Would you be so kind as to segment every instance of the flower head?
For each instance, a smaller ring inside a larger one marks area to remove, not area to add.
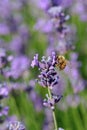
[[[65,22],[69,19],[69,15],[65,15],[62,10],[63,10],[61,6],[53,6],[55,7],[51,7],[48,11],[49,16],[50,15],[52,23],[53,23],[55,29],[60,33],[63,33],[61,32],[65,31],[66,27]]]
[[[38,76],[38,82],[41,86],[45,87],[49,87],[51,89],[56,85],[58,84],[59,77],[55,69],[56,59],[56,53],[54,52],[52,52],[52,55],[47,58],[44,56],[43,56],[41,61],[38,60],[38,55],[36,55],[34,56],[34,60],[33,60],[31,65],[32,67],[37,66],[40,72],[40,74]]]

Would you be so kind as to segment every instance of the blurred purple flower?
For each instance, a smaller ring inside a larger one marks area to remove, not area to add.
[[[69,19],[69,15],[65,15],[63,12],[63,10],[61,6],[56,6],[49,8],[48,13],[49,14],[51,18],[51,22],[52,22],[54,27],[59,33],[63,33],[64,30],[65,32],[66,27],[65,22]]]
[[[9,122],[8,126],[9,130],[25,130],[25,126],[23,125],[24,124],[18,121],[14,121],[12,122],[13,121]]]
[[[5,72],[4,72],[6,77],[13,77],[15,79],[20,78],[18,77],[22,76],[23,73],[27,70],[28,70],[29,66],[29,61],[28,57],[24,56],[16,56],[18,57],[14,57],[13,61],[12,59],[10,70],[8,70]]]
[[[66,101],[65,101],[68,107],[76,107],[81,103],[80,98],[78,95],[69,95],[66,97]]]
[[[0,23],[0,35],[8,35],[10,33],[9,30],[8,26],[6,24],[2,23]]]
[[[0,69],[1,69],[6,65],[7,61],[6,53],[4,49],[0,48]]]
[[[87,0],[82,1],[84,0],[77,0],[75,4],[74,5],[74,10],[72,7],[72,11],[74,12],[75,15],[77,13],[82,21],[87,21]]]
[[[48,21],[44,19],[39,19],[35,25],[34,28],[35,30],[40,31],[44,33],[49,33],[53,31],[53,26],[51,22],[52,21]]]
[[[32,59],[31,67],[34,68],[35,66],[39,66],[38,55],[37,53],[34,57],[33,61]]]
[[[50,4],[51,4],[49,0],[38,0],[37,3],[38,7],[44,10],[47,10],[49,8]]]
[[[16,54],[23,54],[25,51],[25,45],[22,38],[19,36],[14,36],[11,42],[10,43],[10,50],[14,51]]]
[[[45,118],[43,126],[43,130],[53,130],[53,119],[51,109],[47,108],[45,108]]]
[[[17,35],[13,35],[12,40],[10,43],[10,47],[9,48],[10,50],[15,52],[17,54],[24,54],[25,52],[26,44],[28,40],[29,36],[29,33],[27,27],[24,25],[20,25],[22,26],[19,26],[18,30],[18,34]]]
[[[4,84],[0,84],[0,100],[7,97],[9,93],[9,88],[8,90],[7,84],[3,83]]]
[[[60,3],[60,7],[61,6],[64,8],[69,8],[73,5],[74,1],[75,0],[58,0],[61,1]]]
[[[5,116],[9,115],[8,114],[9,107],[7,106],[0,108],[0,117]],[[1,106],[0,105],[0,107],[1,107]]]
[[[3,107],[0,103],[0,123],[3,123],[8,115],[8,113],[9,107],[7,106]],[[1,127],[0,126],[0,128],[1,128]]]
[[[84,82],[79,72],[79,68],[81,64],[81,62],[80,64],[77,60],[78,56],[77,53],[71,53],[70,58],[71,56],[70,66],[67,66],[65,70],[65,74],[66,72],[71,83],[74,93],[77,93],[83,90],[85,86],[84,87]]]
[[[63,0],[51,0],[52,7],[53,6],[57,6],[61,5],[61,4]]]
[[[28,94],[29,100],[30,98],[32,102],[33,102],[35,110],[38,112],[42,110],[42,99],[38,93],[34,90],[35,85],[35,81],[33,80],[32,79],[29,83],[29,84],[26,88],[25,90]]]

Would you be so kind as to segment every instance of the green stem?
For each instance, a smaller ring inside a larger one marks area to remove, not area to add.
[[[55,112],[53,109],[52,112],[54,122],[54,126],[55,130],[59,130],[56,128],[58,128],[56,119]],[[52,99],[51,91],[50,90],[48,86],[48,93],[50,98]]]

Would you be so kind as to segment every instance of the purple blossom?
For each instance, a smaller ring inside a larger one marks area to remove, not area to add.
[[[87,1],[86,0],[82,1],[84,0],[77,0],[75,4],[74,5],[74,10],[72,7],[72,13],[73,11],[75,15],[77,12],[77,16],[78,14],[80,18],[82,21],[87,21]]]
[[[81,103],[80,98],[78,95],[69,95],[66,97],[66,101],[65,101],[67,105],[67,106],[72,107],[76,107]]]
[[[14,51],[16,54],[23,54],[25,51],[25,43],[24,43],[22,38],[21,37],[17,35],[16,37],[15,35],[10,43],[10,50]]]
[[[0,112],[0,117],[5,116],[9,115],[8,114],[9,107],[7,106],[0,108],[1,109]]]
[[[38,59],[38,55],[37,53],[34,57],[33,61],[32,59],[31,67],[34,68],[36,65],[37,67],[39,63]]]
[[[40,9],[47,10],[51,4],[49,0],[38,0],[36,4],[37,4],[37,5]]]
[[[36,30],[38,30],[42,32],[47,34],[51,32],[53,32],[53,26],[51,21],[43,19],[39,19],[35,25],[34,28]]]
[[[62,0],[62,5],[64,8],[68,8],[72,6],[74,1],[75,0],[64,0],[66,1]]]
[[[41,61],[39,63],[38,59],[38,55],[36,55],[34,56],[34,60],[33,60],[31,65],[32,67],[37,66],[40,71],[40,74],[38,76],[38,82],[41,86],[45,87],[49,87],[51,89],[56,85],[58,84],[59,77],[56,71],[55,70],[56,59],[56,55],[55,52],[52,52],[52,55],[50,56],[46,59],[46,58],[47,57],[43,56]]]
[[[61,14],[62,8],[61,6],[55,6],[57,7],[53,7],[49,8],[48,13],[49,13],[51,17],[59,17],[60,12]]]
[[[8,26],[6,24],[2,23],[0,23],[0,35],[8,35],[10,33],[9,30]]]
[[[52,7],[53,6],[57,6],[61,5],[61,4],[63,0],[51,0]]]
[[[0,99],[6,98],[8,95],[9,94],[9,90],[6,84],[4,83],[5,84],[0,84]]]
[[[15,129],[20,130],[25,130],[25,126],[23,125],[24,124],[18,121],[15,121],[11,122],[13,121],[9,122],[8,126],[9,130],[17,130]]]
[[[20,78],[18,77],[22,76],[23,73],[28,70],[29,66],[29,59],[25,56],[21,56],[23,55],[16,57],[14,57],[11,63],[11,65],[10,70],[7,70],[4,72],[6,77],[13,77],[15,79]]]
[[[51,7],[48,11],[49,16],[50,15],[52,23],[53,23],[55,29],[60,33],[63,33],[61,32],[65,31],[66,27],[65,22],[69,19],[69,15],[65,15],[63,12],[63,10],[61,6],[54,6],[56,7]]]
[[[43,104],[43,105],[52,109],[53,111],[55,108],[55,104],[59,102],[62,97],[62,95],[56,95],[52,94],[52,98],[50,98],[47,94],[46,97],[48,99],[44,99]]]
[[[4,49],[0,48],[0,69],[1,69],[5,66],[7,62],[6,53]]]
[[[7,106],[4,107],[0,105],[0,123],[3,123],[8,114],[9,107]]]

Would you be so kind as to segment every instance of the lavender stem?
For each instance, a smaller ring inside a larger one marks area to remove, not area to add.
[[[53,130],[57,130],[58,126],[56,125],[58,125],[56,120],[55,111],[53,109],[52,112],[54,123],[54,127],[55,129]],[[48,93],[50,98],[52,98],[51,92],[48,86]]]

